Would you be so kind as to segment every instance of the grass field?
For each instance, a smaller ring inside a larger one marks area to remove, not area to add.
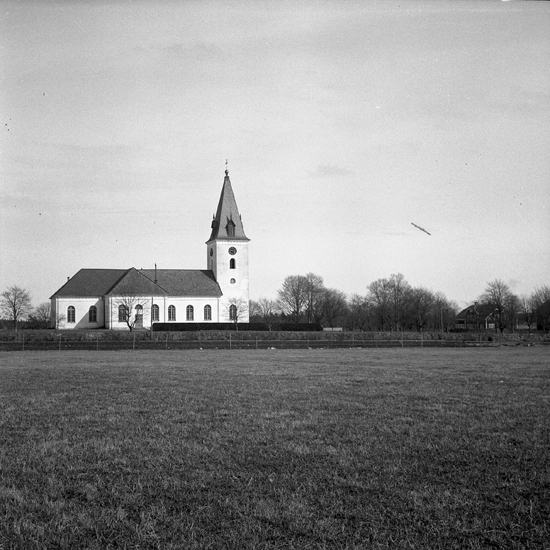
[[[0,354],[0,550],[44,548],[137,549],[249,548],[268,549],[420,548],[425,549],[550,548],[550,355],[545,347],[482,349],[421,349],[217,351],[25,352]]]

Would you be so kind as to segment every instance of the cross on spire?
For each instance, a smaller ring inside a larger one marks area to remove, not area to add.
[[[225,170],[225,174],[228,175],[228,161],[226,158],[225,164],[226,168]]]

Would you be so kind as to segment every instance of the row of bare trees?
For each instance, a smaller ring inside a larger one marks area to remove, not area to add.
[[[425,288],[412,288],[401,274],[378,280],[370,284],[366,295],[353,294],[349,297],[342,291],[324,286],[322,277],[312,273],[287,276],[278,292],[276,300],[262,298],[256,302],[251,302],[250,314],[270,325],[276,322],[285,321],[319,323],[329,327],[339,326],[352,330],[388,330],[393,331],[434,328],[446,330],[453,325],[458,307],[441,293],[435,294]]]
[[[434,292],[423,287],[412,287],[401,274],[392,274],[389,278],[379,279],[368,285],[366,295],[353,294],[349,296],[339,290],[325,287],[321,276],[311,273],[304,275],[292,275],[285,278],[275,300],[264,298],[245,304],[240,300],[230,302],[232,320],[237,324],[249,313],[252,320],[260,320],[270,325],[283,321],[317,323],[330,327],[340,326],[352,330],[387,330],[391,331],[414,330],[435,330],[446,331],[454,327],[458,305],[440,292]],[[530,330],[542,325],[547,331],[550,327],[550,286],[543,286],[535,289],[531,294],[517,296],[500,278],[488,283],[476,303],[489,308],[497,330],[513,329],[520,324]],[[14,284],[0,295],[0,309],[4,317],[10,320],[15,330],[23,319],[33,328],[46,328],[50,326],[50,302],[44,302],[33,308],[30,292]],[[135,303],[136,297],[123,295],[119,302],[130,312],[136,310]],[[128,315],[126,321],[131,331],[142,310],[134,316]]]
[[[488,283],[484,292],[480,296],[477,302],[491,308],[496,330],[501,332],[505,329],[513,329],[518,325],[518,321],[530,330],[539,326],[546,329],[550,328],[550,287],[545,285],[536,289],[529,295],[524,294],[517,296],[500,278]]]
[[[50,323],[50,302],[40,303],[37,307],[33,307],[32,303],[31,294],[27,290],[16,285],[13,285],[5,289],[0,296],[0,309],[2,316],[7,318],[10,322],[14,330],[17,330],[18,325],[24,320],[31,326],[38,328],[49,327]]]
[[[454,328],[459,306],[455,301],[450,300],[441,292],[435,292],[423,287],[412,287],[401,274],[393,274],[388,278],[379,279],[368,285],[366,295],[353,294],[349,296],[339,290],[325,287],[321,276],[311,273],[304,275],[293,275],[286,277],[277,293],[277,299],[261,298],[250,303],[250,316],[256,320],[260,320],[270,325],[284,321],[318,323],[331,327],[339,326],[352,330],[379,330],[398,331],[409,330],[424,331],[428,330],[447,331]],[[476,302],[487,306],[493,311],[497,324],[495,328],[501,331],[507,328],[512,330],[520,324],[535,329],[538,323],[546,327],[550,326],[550,288],[546,286],[537,289],[529,295],[517,296],[500,279],[489,283]]]

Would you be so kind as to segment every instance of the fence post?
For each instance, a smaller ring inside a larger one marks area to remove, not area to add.
[[[404,345],[404,340],[403,342],[404,334],[402,329],[401,334],[401,346],[403,349]]]
[[[100,350],[99,349],[99,336],[100,335],[96,334],[96,351]]]
[[[229,348],[231,351],[232,347],[232,336],[230,332],[229,337]]]
[[[133,333],[133,348],[131,349],[135,350],[135,330]]]
[[[423,347],[423,334],[422,332],[420,333],[421,337],[421,347]]]
[[[165,342],[165,348],[167,351],[168,347],[168,338],[169,332],[167,332]]]
[[[281,332],[279,332],[280,345],[280,349],[282,349],[282,343]]]
[[[59,345],[58,349],[60,352],[61,348],[61,344],[62,336],[63,335],[59,334]]]
[[[24,331],[23,333],[22,331],[22,351],[24,351],[25,335]]]

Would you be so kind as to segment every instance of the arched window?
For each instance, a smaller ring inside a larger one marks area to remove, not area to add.
[[[168,321],[176,321],[176,310],[175,306],[171,305],[168,308]]]
[[[186,320],[189,321],[193,321],[194,319],[194,309],[192,305],[188,305],[186,309]]]
[[[230,320],[235,321],[237,320],[237,309],[236,305],[232,304],[230,307],[229,312]]]
[[[97,321],[97,307],[95,306],[91,306],[89,309],[89,322],[92,323],[96,323]]]
[[[233,221],[231,220],[229,220],[226,226],[226,229],[228,237],[234,237],[235,235],[235,225]]]
[[[75,308],[72,306],[68,306],[67,311],[67,322],[70,323],[75,323]]]
[[[152,322],[159,321],[159,306],[155,304],[152,307]]]
[[[204,320],[207,321],[211,321],[212,319],[212,309],[210,305],[206,305],[205,307],[204,305]]]
[[[139,304],[135,306],[135,321],[136,325],[142,324],[143,320],[143,306]]]
[[[235,269],[236,267],[236,262],[235,258],[231,258],[230,261],[230,269]]]
[[[118,322],[124,322],[127,320],[128,316],[128,312],[126,306],[121,304],[118,308]]]

